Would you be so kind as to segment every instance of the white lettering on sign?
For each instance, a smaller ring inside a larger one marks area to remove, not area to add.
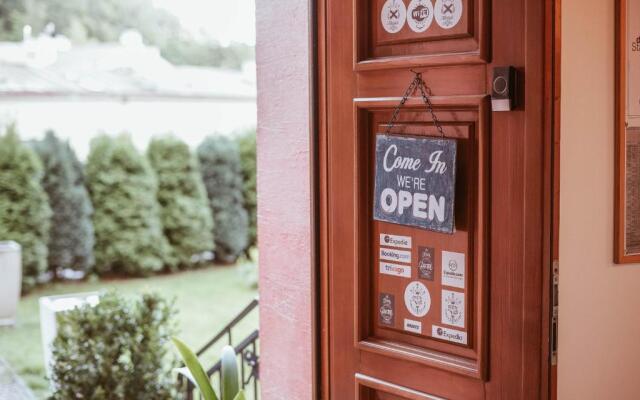
[[[453,252],[443,251],[442,254],[442,284],[448,286],[464,289],[465,287],[465,273],[466,269],[465,258],[465,254]]]
[[[432,337],[444,340],[461,344],[467,344],[467,333],[462,331],[457,330],[433,325],[432,328]]]
[[[394,261],[406,263],[411,263],[411,251],[395,250],[383,248],[380,248],[380,259],[383,260]]]
[[[427,173],[431,173],[444,174],[447,169],[446,163],[439,160],[442,155],[443,151],[435,151],[430,155],[429,160],[430,166],[424,171]]]
[[[405,319],[404,322],[404,330],[410,332],[418,334],[422,334],[422,323],[419,321],[415,321],[407,319]]]
[[[411,278],[411,267],[384,262],[380,262],[380,273],[382,274],[395,276],[407,278]]]
[[[380,235],[380,245],[390,247],[405,248],[412,249],[412,238],[409,236],[403,236],[393,235],[382,233]]]
[[[445,222],[446,202],[444,195],[437,198],[433,195],[429,195],[418,192],[412,193],[407,191],[401,190],[397,192],[391,188],[385,188],[381,194],[380,203],[383,211],[389,214],[394,214],[403,215],[407,209],[414,218],[432,221],[437,219],[440,222]]]

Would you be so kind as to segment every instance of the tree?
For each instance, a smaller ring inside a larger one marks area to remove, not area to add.
[[[150,163],[156,174],[158,181],[158,193],[157,197],[161,208],[161,216],[164,233],[171,247],[170,260],[169,264],[173,266],[188,267],[194,263],[193,256],[214,249],[213,232],[213,220],[197,160],[190,150],[187,144],[172,136],[158,137],[151,141],[147,152]]]
[[[200,162],[203,179],[207,192],[214,219],[214,233],[216,252],[216,257],[223,262],[234,262],[242,253],[246,249],[248,241],[248,216],[244,206],[242,172],[239,151],[236,142],[226,137],[218,136],[210,136],[203,141],[196,151]]]
[[[44,167],[44,172],[43,186],[49,198],[49,203],[53,213],[48,245],[48,261],[49,269],[55,274],[60,268],[70,268],[87,271],[92,267],[94,262],[93,249],[95,240],[91,216],[93,210],[88,193],[84,185],[83,178],[76,155],[68,144],[59,140],[53,131],[49,131],[43,140],[33,144]]]
[[[101,274],[110,273],[123,273],[131,275],[145,275],[162,270],[168,253],[168,244],[163,234],[157,197],[157,183],[148,161],[138,153],[128,136],[111,137],[103,135],[93,139],[86,167],[87,186],[94,206],[93,220],[96,238],[95,254],[96,262],[96,271]]]
[[[245,205],[249,218],[249,239],[248,248],[257,245],[257,194],[256,190],[257,178],[256,141],[256,132],[255,129],[238,136],[238,143],[240,151],[243,179],[243,190]]]
[[[10,126],[0,140],[0,240],[12,240],[17,242],[22,246],[23,288],[29,290],[35,286],[38,278],[47,268],[47,249],[51,212],[46,193],[41,185],[42,173],[42,166],[36,154],[27,146],[21,143],[14,125]]]

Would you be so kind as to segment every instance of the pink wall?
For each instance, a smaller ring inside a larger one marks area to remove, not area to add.
[[[562,0],[562,101],[560,255],[561,277],[560,285],[559,400],[640,399],[640,265],[617,266],[613,264],[614,71],[614,0]]]
[[[313,399],[315,341],[313,332],[314,310],[313,273],[315,269],[314,261],[312,203],[312,170],[313,160],[311,148],[312,121],[311,64],[312,58],[310,5],[308,0],[257,0],[258,123],[258,193],[260,280],[261,376],[262,400]]]

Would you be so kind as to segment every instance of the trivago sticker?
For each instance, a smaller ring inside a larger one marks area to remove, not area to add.
[[[432,337],[443,340],[453,342],[460,344],[467,344],[467,333],[462,331],[457,330],[434,325],[432,327]]]
[[[382,261],[380,264],[380,273],[382,274],[400,277],[407,278],[411,278],[411,267],[407,265],[400,265]]]

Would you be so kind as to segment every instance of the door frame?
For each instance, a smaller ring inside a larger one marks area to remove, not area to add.
[[[557,346],[555,355],[551,353],[552,339],[557,344],[557,320],[553,323],[554,306],[557,311],[557,285],[554,290],[554,277],[558,275],[559,243],[560,144],[561,52],[561,0],[545,0],[545,30],[544,103],[545,112],[544,123],[545,142],[543,166],[545,203],[543,213],[543,246],[541,258],[544,262],[542,268],[541,344],[540,361],[542,376],[542,399],[557,399]],[[327,170],[328,148],[327,114],[328,102],[327,55],[327,0],[315,0],[315,7],[313,40],[316,45],[314,65],[316,145],[315,159],[316,183],[315,197],[317,244],[316,302],[317,320],[316,325],[317,355],[316,366],[317,398],[328,400],[330,391],[329,312],[328,217],[328,193]]]

